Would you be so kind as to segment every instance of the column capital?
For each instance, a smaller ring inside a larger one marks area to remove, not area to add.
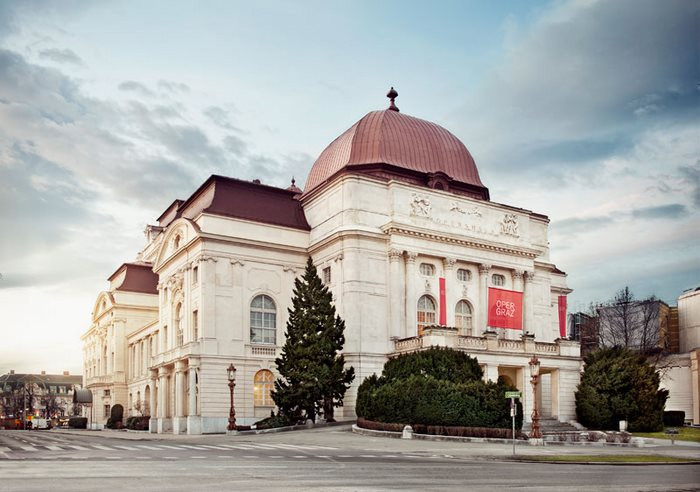
[[[446,270],[452,270],[454,267],[456,263],[456,259],[451,257],[447,257],[443,259],[444,266]]]
[[[418,253],[410,251],[406,251],[406,259],[407,263],[415,263]]]
[[[167,376],[168,372],[169,371],[165,368],[167,367],[159,367],[157,370],[158,376],[159,378],[163,378]]]
[[[179,360],[175,362],[175,371],[178,373],[182,373],[186,371],[187,367],[186,361],[184,360]]]
[[[401,258],[402,254],[402,251],[397,249],[391,248],[388,252],[388,256],[391,262],[392,261],[397,261]]]
[[[534,279],[535,275],[534,271],[525,271],[524,274],[524,280],[530,282],[528,281],[532,281]]]
[[[190,369],[195,369],[199,367],[200,365],[200,359],[194,358],[189,358],[188,360],[188,364]]]
[[[483,263],[478,265],[478,268],[480,275],[484,275],[488,274],[491,269],[492,265],[491,264],[487,264]]]
[[[513,279],[522,280],[524,275],[524,271],[522,270],[517,270],[517,269],[512,271],[512,275]]]

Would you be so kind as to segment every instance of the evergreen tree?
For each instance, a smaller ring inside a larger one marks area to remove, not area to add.
[[[345,392],[354,378],[354,371],[352,367],[345,369],[344,356],[340,354],[345,342],[344,331],[345,325],[343,320],[338,316],[332,303],[332,295],[319,277],[315,266],[309,257],[304,275],[295,280],[294,294],[287,324],[285,344],[280,357],[275,360],[281,379],[276,380],[272,396],[281,413],[296,422],[302,418],[314,420],[319,411],[323,411],[324,417],[327,421],[333,421],[333,408],[342,405]]]

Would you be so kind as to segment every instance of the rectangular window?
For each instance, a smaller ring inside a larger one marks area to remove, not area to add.
[[[435,272],[435,267],[431,264],[425,263],[421,263],[419,269],[421,274],[425,276],[433,276]]]
[[[198,310],[194,310],[193,313],[192,323],[193,329],[193,340],[198,340],[199,336],[198,329]]]
[[[197,284],[198,282],[198,266],[194,266],[192,270],[192,282],[193,284]]]
[[[331,283],[331,267],[329,266],[330,267],[325,267],[323,270],[323,283],[327,285]]]
[[[110,416],[110,411],[111,409],[109,404],[105,404],[104,407],[104,416],[105,418],[109,418]]]
[[[110,396],[111,394],[111,390],[109,389],[105,389],[104,392],[104,396]]]
[[[505,276],[499,274],[496,274],[492,275],[492,284],[495,286],[504,286],[505,284]]]
[[[163,326],[162,341],[162,348],[163,352],[167,351],[168,349],[168,339],[167,341],[168,335],[168,330],[167,326]]]

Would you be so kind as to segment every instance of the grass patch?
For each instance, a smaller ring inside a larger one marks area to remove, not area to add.
[[[516,458],[534,461],[550,462],[554,461],[567,462],[594,462],[617,463],[638,463],[661,462],[667,463],[686,462],[697,461],[690,458],[682,458],[659,455],[572,455],[539,455],[533,456],[521,455]]]
[[[688,427],[678,427],[679,434],[674,436],[675,440],[685,441],[700,442],[700,428]],[[671,436],[667,434],[663,431],[659,432],[643,433],[633,433],[634,436],[651,438],[666,439],[670,440]]]

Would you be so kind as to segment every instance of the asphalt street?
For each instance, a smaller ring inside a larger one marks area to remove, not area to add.
[[[110,432],[20,431],[0,431],[0,491],[41,491],[66,487],[73,491],[113,488],[120,490],[308,490],[500,490],[507,488],[528,490],[699,490],[700,465],[668,465],[624,466],[511,463],[502,460],[509,454],[509,446],[401,440],[360,436],[350,433],[347,428],[328,428],[317,430],[249,436],[158,436],[143,434]],[[561,453],[561,448],[536,450],[523,445],[517,449],[519,453]],[[698,449],[676,448],[674,455],[698,456]],[[610,451],[584,449],[585,453]],[[631,452],[645,453],[649,450],[625,451],[625,455]]]

